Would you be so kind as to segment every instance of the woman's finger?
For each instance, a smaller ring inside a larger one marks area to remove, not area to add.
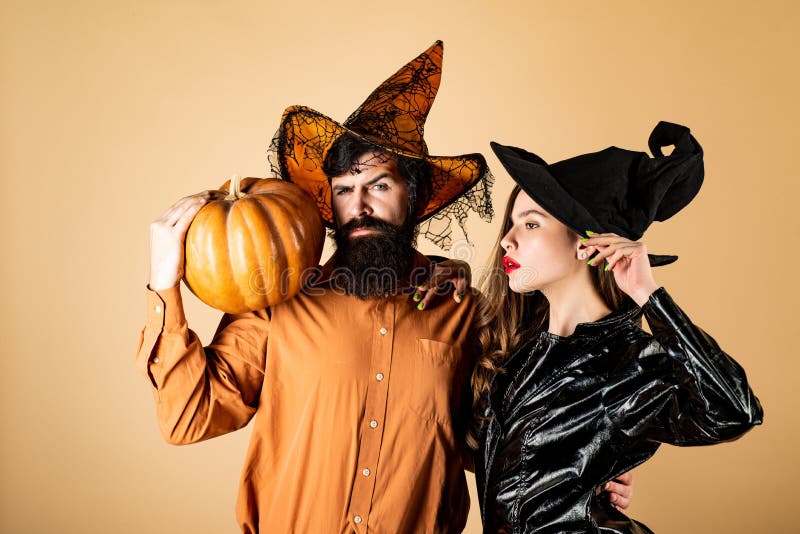
[[[633,241],[619,236],[613,235],[615,236],[594,236],[580,241],[585,245],[609,245],[623,243],[628,243]]]
[[[628,508],[631,499],[627,499],[617,494],[611,493],[609,495],[609,499],[612,503],[618,510],[623,511]]]
[[[433,299],[436,295],[437,291],[428,291],[423,297],[416,307],[420,310],[423,310],[427,308]]]
[[[638,242],[634,242],[627,240],[623,242],[605,246],[602,251],[602,252],[595,256],[594,260],[598,260],[602,258],[606,260],[621,251],[623,256],[630,257],[635,255],[637,251],[642,249],[643,245]],[[598,261],[592,261],[590,265],[599,265]],[[618,261],[619,257],[615,259]]]
[[[615,252],[606,258],[606,264],[604,268],[605,271],[609,271],[613,270],[615,265],[622,259],[626,257],[624,249],[617,249]]]
[[[585,235],[589,237],[621,237],[617,234],[612,232],[597,232],[587,231],[586,230]]]
[[[632,500],[633,494],[632,476],[629,475],[626,483],[621,476],[611,482],[606,483],[603,488],[607,492],[609,493],[609,499],[620,509],[624,510],[628,508]]]
[[[458,278],[455,283],[455,290],[453,294],[453,298],[457,303],[461,302],[468,289],[469,283],[465,278]]]
[[[616,245],[607,245],[603,246],[598,246],[598,251],[596,255],[590,259],[587,263],[592,266],[599,265],[601,260],[605,259],[609,255],[613,254],[616,249]]]
[[[417,292],[420,296],[414,300],[420,301],[425,294],[431,292],[435,292],[447,279],[450,275],[450,269],[437,264],[432,267],[431,273],[428,279],[417,287]]]
[[[440,264],[436,264],[432,272],[431,277],[429,282],[431,287],[437,287],[441,285],[449,279],[453,277],[453,272],[451,268]]]
[[[426,293],[428,289],[428,284],[429,283],[425,282],[417,286],[412,296],[412,300],[418,303],[422,300]]]

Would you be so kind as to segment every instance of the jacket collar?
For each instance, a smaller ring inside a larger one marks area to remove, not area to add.
[[[614,330],[624,324],[631,320],[635,321],[642,313],[642,309],[633,302],[628,299],[626,303],[619,309],[596,321],[578,324],[573,334],[561,339],[576,339],[588,337],[595,337],[603,332]],[[560,337],[549,333],[548,336]]]

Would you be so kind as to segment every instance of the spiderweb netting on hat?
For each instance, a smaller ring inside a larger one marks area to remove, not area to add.
[[[430,167],[430,200],[421,211],[418,224],[419,234],[444,250],[449,250],[454,240],[462,238],[452,224],[457,224],[464,239],[468,242],[467,223],[470,212],[476,213],[484,222],[490,222],[494,214],[491,196],[494,179],[483,157],[479,153],[453,157],[423,157]],[[303,121],[307,127],[279,129],[271,141],[267,154],[271,173],[276,177],[294,182],[313,197],[322,216],[329,226],[333,225],[330,182],[322,169],[326,151],[333,141],[346,130],[332,121],[328,123],[315,121],[316,117],[295,115],[292,120]],[[385,147],[373,142],[377,149],[389,152]],[[312,131],[314,135],[307,137],[301,135]]]

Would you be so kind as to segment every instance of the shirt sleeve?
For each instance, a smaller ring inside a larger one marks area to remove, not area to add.
[[[162,291],[147,290],[147,322],[141,333],[136,358],[137,366],[150,382],[156,402],[158,422],[165,440],[174,444],[192,443],[227,433],[245,426],[255,413],[263,382],[270,318],[267,310],[234,315],[224,314],[210,346],[204,347],[195,333],[189,329],[184,313],[179,286]]]
[[[752,427],[762,422],[763,412],[761,405],[749,386],[745,372],[739,364],[724,352],[711,337],[693,323],[675,303],[664,289],[660,288],[652,294],[642,310],[654,335],[633,344],[625,361],[624,379],[617,382],[604,395],[607,412],[610,418],[623,433],[675,445],[701,445],[736,439]]]

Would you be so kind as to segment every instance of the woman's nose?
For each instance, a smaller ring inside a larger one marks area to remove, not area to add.
[[[510,231],[505,234],[502,238],[500,243],[502,248],[508,252],[513,249],[514,245],[513,239]]]

